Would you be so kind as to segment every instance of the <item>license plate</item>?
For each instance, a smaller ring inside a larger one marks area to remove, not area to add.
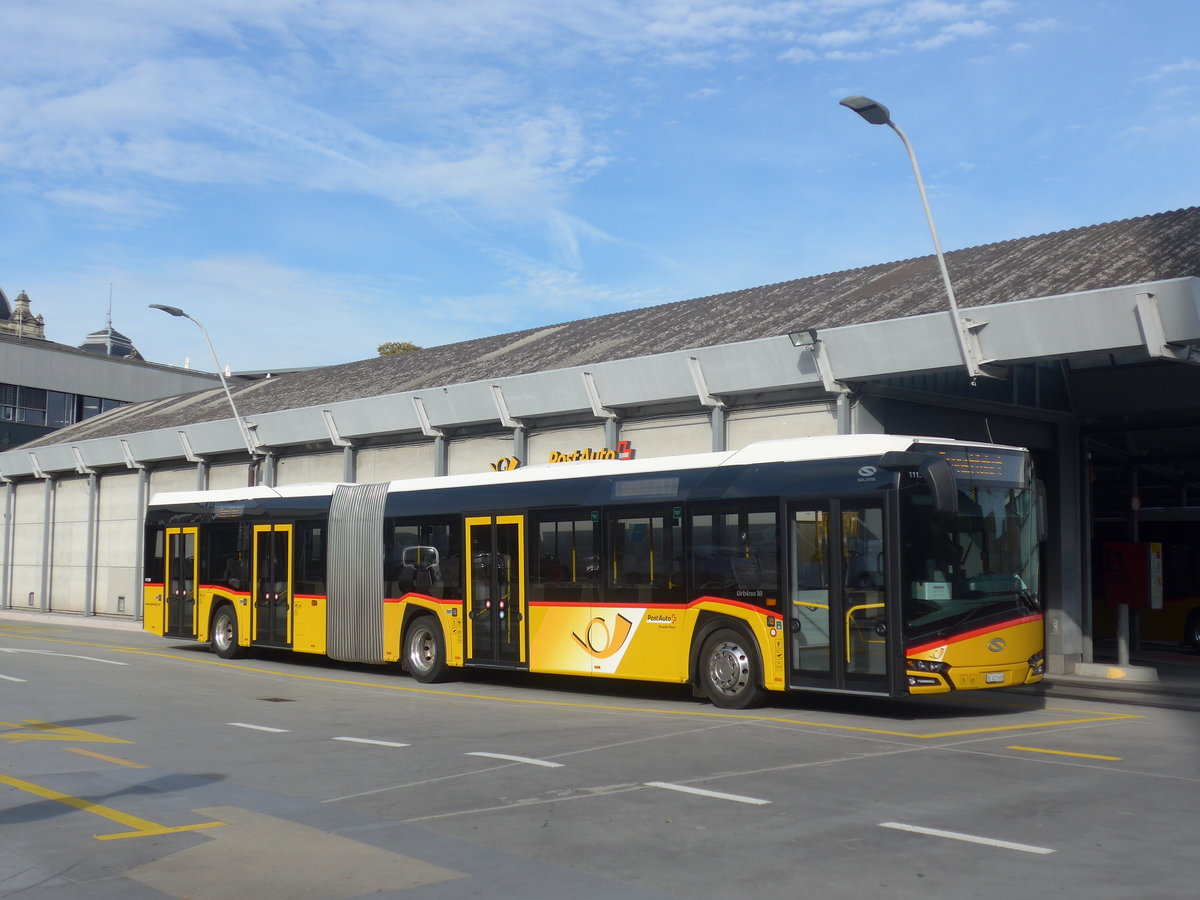
[[[1005,673],[999,672],[985,673],[985,682],[989,684],[1002,684],[1005,680]]]

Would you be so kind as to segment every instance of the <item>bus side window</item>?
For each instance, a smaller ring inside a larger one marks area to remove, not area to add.
[[[529,583],[532,599],[542,599],[560,602],[592,602],[598,591],[600,576],[599,524],[593,520],[591,511],[558,512],[532,523],[533,537],[531,552]]]
[[[324,595],[326,590],[325,579],[326,553],[325,522],[303,522],[299,524],[299,551],[296,555],[294,565],[296,570],[294,576],[295,592],[305,594],[320,596]]]
[[[242,526],[236,522],[222,522],[205,525],[201,531],[200,578],[202,583],[217,585],[234,590],[244,590],[246,586],[245,557],[241,544]]]
[[[678,603],[684,600],[682,527],[680,521],[672,517],[671,510],[649,509],[614,515],[609,520],[610,556],[606,574],[608,582],[607,593],[612,599],[656,603]]]
[[[146,583],[163,583],[165,575],[165,531],[161,526],[148,530],[146,539],[143,577]]]
[[[721,504],[719,508],[705,507],[695,510],[690,517],[691,565],[691,589],[693,597],[707,595],[751,599],[773,597],[778,592],[779,572],[777,517],[775,510],[761,508],[765,504],[738,502]]]

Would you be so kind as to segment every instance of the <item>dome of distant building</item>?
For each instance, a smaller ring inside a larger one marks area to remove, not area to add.
[[[94,353],[140,360],[144,358],[133,345],[131,339],[110,327],[88,334],[78,349]]]

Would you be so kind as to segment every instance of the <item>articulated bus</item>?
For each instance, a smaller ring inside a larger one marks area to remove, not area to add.
[[[1017,448],[884,434],[773,440],[729,452],[639,460],[570,462],[485,473],[367,484],[314,484],[155,495],[146,517],[144,628],[169,639],[208,642],[219,656],[232,659],[259,647],[323,654],[343,662],[399,663],[419,682],[443,681],[469,666],[686,684],[721,708],[746,708],[773,692],[805,690],[895,697],[1035,683],[1044,673],[1043,622],[1039,596],[1040,503],[1027,452]]]

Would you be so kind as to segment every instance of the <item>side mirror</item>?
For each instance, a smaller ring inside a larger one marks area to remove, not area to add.
[[[940,513],[950,516],[956,515],[958,510],[958,494],[955,476],[948,462],[942,456],[927,456],[919,468],[920,474],[933,496],[935,509]]]
[[[917,470],[933,497],[936,512],[949,516],[957,515],[958,492],[954,472],[945,458],[940,455],[915,451],[889,451],[881,456],[878,464],[880,468],[893,471],[910,470]]]

